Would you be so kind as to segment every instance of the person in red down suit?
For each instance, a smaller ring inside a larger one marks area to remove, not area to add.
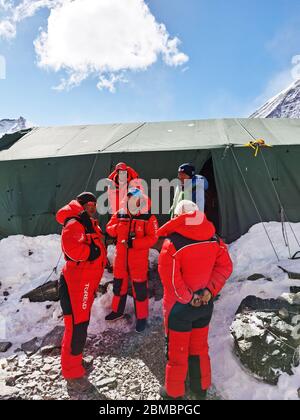
[[[114,282],[113,289],[114,295],[112,303],[112,311],[105,319],[108,321],[115,321],[123,317],[126,303],[128,288],[129,276],[132,282],[132,285],[136,316],[137,320],[136,325],[136,331],[140,333],[145,330],[147,325],[148,311],[148,264],[149,250],[157,241],[158,222],[155,216],[150,213],[150,199],[143,194],[139,189],[131,189],[128,193],[128,201],[125,208],[120,210],[113,215],[110,221],[107,225],[106,232],[117,241],[116,246],[114,265]]]
[[[187,200],[182,200],[178,205],[175,211],[176,217],[160,228],[157,234],[161,237],[167,237],[163,245],[159,258],[159,273],[163,283],[164,291],[163,309],[167,344],[167,363],[165,375],[165,386],[160,392],[163,399],[183,399],[185,394],[185,382],[188,374],[192,396],[196,399],[205,399],[207,391],[211,384],[211,371],[208,342],[209,325],[213,310],[213,301],[222,288],[232,272],[232,263],[226,246],[223,241],[216,236],[214,227],[198,209],[196,204]]]
[[[62,373],[70,388],[77,391],[87,391],[91,386],[87,378],[82,354],[86,341],[91,309],[97,289],[101,280],[106,262],[106,251],[103,241],[103,235],[97,221],[94,217],[96,213],[96,197],[91,193],[85,192],[57,212],[56,219],[63,227],[61,239],[61,243],[66,262],[62,270],[59,289],[60,293],[60,300],[64,317],[65,330],[62,345],[61,359]]]
[[[108,200],[110,208],[111,214],[115,214],[118,210],[126,205],[127,195],[129,188],[135,188],[139,189],[143,192],[143,189],[139,175],[136,171],[125,163],[121,162],[116,165],[116,166],[114,171],[109,175],[108,180]]]

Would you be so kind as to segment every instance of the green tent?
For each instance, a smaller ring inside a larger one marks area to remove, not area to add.
[[[300,222],[300,120],[288,119],[224,119],[218,120],[80,126],[35,128],[26,134],[22,133],[0,139],[0,192],[1,196],[0,233],[2,237],[14,234],[22,234],[32,236],[59,232],[60,228],[55,221],[55,214],[58,209],[83,190],[90,190],[97,194],[96,185],[98,180],[107,176],[118,161],[124,161],[135,168],[146,181],[167,178],[171,180],[176,177],[179,164],[190,161],[210,180],[210,190],[208,194],[208,214],[218,227],[219,233],[228,241],[235,240],[261,219],[265,221],[281,220],[281,203],[284,207],[287,219],[293,222]],[[253,149],[243,146],[250,141],[261,138],[274,147],[261,149],[255,158]],[[158,215],[161,223],[166,220],[167,215]],[[101,221],[103,226],[108,218],[103,217]]]

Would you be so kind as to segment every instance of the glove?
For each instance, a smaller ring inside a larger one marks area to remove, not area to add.
[[[92,222],[90,216],[86,213],[88,212],[84,211],[80,213],[80,218],[81,222],[85,228],[86,229],[86,233],[91,233],[89,234],[95,233]]]
[[[100,257],[101,253],[100,249],[92,240],[92,243],[90,245],[90,254],[88,260],[89,261],[93,261]]]

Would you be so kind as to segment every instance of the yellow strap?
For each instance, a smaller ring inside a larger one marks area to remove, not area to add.
[[[255,152],[254,156],[257,157],[259,150],[260,147],[272,147],[272,146],[268,144],[262,139],[258,139],[255,141],[250,141],[249,143],[245,144],[245,147],[251,147]]]

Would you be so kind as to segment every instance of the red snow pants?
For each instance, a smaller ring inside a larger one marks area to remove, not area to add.
[[[149,315],[148,281],[143,280],[139,281],[137,280],[132,280],[132,289],[135,307],[136,319],[147,319]],[[114,279],[113,288],[113,292],[114,294],[112,302],[112,311],[119,313],[124,313],[127,297],[129,282],[128,276],[122,279]]]
[[[168,395],[174,398],[183,397],[185,394],[185,382],[188,375],[191,390],[196,393],[206,390],[211,386],[211,370],[208,341],[209,323],[211,319],[213,308],[213,303],[211,302],[207,305],[195,308],[188,304],[184,305],[177,302],[166,316],[165,323],[166,327],[167,355],[167,361],[165,379],[165,388]]]
[[[77,263],[72,261],[67,261],[62,273],[60,280],[60,300],[64,318],[65,330],[62,344],[61,359],[62,373],[65,379],[78,378],[83,377],[86,372],[82,365],[83,351],[87,337],[87,331],[90,319],[90,314],[96,292],[103,273],[103,266],[97,261]]]

